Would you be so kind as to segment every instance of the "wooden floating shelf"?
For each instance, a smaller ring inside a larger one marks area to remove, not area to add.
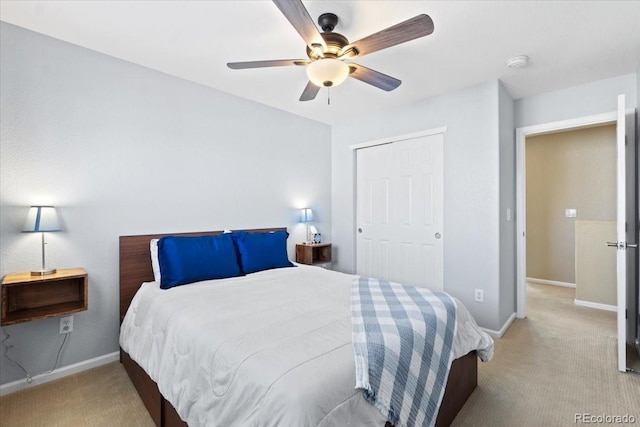
[[[296,262],[303,264],[313,265],[320,264],[326,264],[331,262],[331,255],[332,247],[330,243],[320,243],[318,244],[296,244]]]
[[[77,313],[88,309],[88,276],[85,270],[81,268],[62,269],[51,275],[39,276],[32,276],[28,273],[7,274],[2,281],[2,305],[1,322],[2,326]]]

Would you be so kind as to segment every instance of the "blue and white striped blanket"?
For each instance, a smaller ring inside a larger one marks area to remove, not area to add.
[[[456,304],[448,294],[376,279],[359,277],[354,279],[352,290],[352,302],[353,343],[356,366],[356,388],[364,388],[364,398],[374,405],[394,426],[434,426],[453,359],[454,336],[457,328]]]

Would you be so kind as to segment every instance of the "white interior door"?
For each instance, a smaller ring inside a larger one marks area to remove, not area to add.
[[[625,116],[626,112],[624,95],[618,95],[617,140],[617,240],[616,244],[617,248],[617,318],[618,340],[618,371],[626,372],[626,308],[627,274],[626,235],[626,149],[625,145],[626,131]]]
[[[443,134],[437,134],[360,149],[357,152],[357,232],[356,236],[357,274],[425,287],[435,290],[443,290]]]
[[[617,216],[617,282],[617,298],[618,310],[617,314],[618,336],[618,369],[624,372],[627,368],[627,344],[633,344],[639,333],[638,329],[640,318],[633,318],[639,310],[638,303],[638,292],[640,292],[637,275],[638,253],[638,232],[637,228],[638,208],[637,165],[635,161],[637,157],[635,139],[636,116],[634,110],[626,110],[625,95],[619,95],[618,99],[617,122],[617,164],[618,174],[617,193],[618,197]]]
[[[638,343],[640,316],[639,300],[640,286],[638,280],[638,264],[639,260],[638,247],[638,228],[639,210],[638,200],[639,196],[637,179],[638,175],[637,153],[636,120],[636,109],[627,109],[625,114],[626,134],[626,201],[626,237],[625,241],[627,270],[626,277],[627,284],[626,299],[626,329],[627,357],[633,345]],[[627,367],[631,367],[631,362],[627,359]],[[637,350],[640,354],[640,345]]]

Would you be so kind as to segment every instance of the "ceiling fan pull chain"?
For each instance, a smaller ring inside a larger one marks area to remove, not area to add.
[[[327,88],[328,92],[328,105],[330,105],[330,87]]]

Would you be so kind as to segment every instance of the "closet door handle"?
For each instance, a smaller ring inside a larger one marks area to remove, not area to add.
[[[637,249],[638,248],[638,244],[626,244],[626,247],[629,248],[633,248]]]
[[[618,247],[618,243],[616,242],[606,242],[608,247],[616,247],[616,248]]]

